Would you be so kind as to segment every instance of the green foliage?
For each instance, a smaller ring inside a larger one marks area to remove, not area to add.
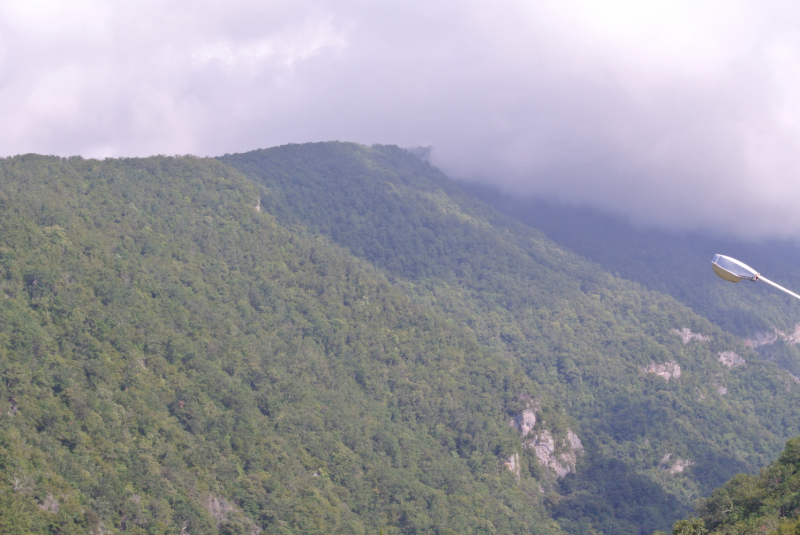
[[[605,270],[641,284],[649,289],[670,295],[728,331],[741,335],[773,333],[776,327],[790,333],[800,321],[800,310],[793,299],[765,285],[753,284],[730,284],[712,275],[709,261],[714,253],[728,254],[754,266],[789,288],[800,287],[800,248],[792,241],[741,241],[729,237],[711,236],[688,232],[665,231],[635,226],[621,217],[601,213],[588,208],[571,206],[538,200],[511,197],[485,186],[465,183],[466,189],[516,219],[541,230],[552,240],[601,266]],[[794,359],[794,366],[800,365],[800,360]]]
[[[696,496],[706,494],[737,472],[751,471],[775,458],[785,438],[800,434],[797,387],[789,375],[761,359],[739,339],[668,297],[644,290],[640,285],[616,278],[548,241],[541,233],[505,217],[474,197],[465,194],[436,169],[396,147],[327,143],[281,147],[220,158],[262,185],[262,206],[283,225],[311,236],[323,236],[381,269],[393,284],[416,302],[432,306],[456,324],[475,333],[477,342],[489,352],[520,366],[538,387],[538,397],[555,409],[542,417],[549,429],[576,428],[588,451],[572,488],[560,483],[544,486],[565,497],[548,501],[549,510],[571,531],[637,532],[641,525],[665,528],[690,508]],[[654,496],[653,501],[631,507],[605,492],[598,482],[613,481],[631,495]],[[672,361],[681,367],[681,376],[668,381],[642,370],[653,364]],[[734,351],[746,361],[746,366],[727,368],[717,358],[722,351]],[[674,330],[686,328],[709,338],[684,344]],[[533,466],[532,476],[544,480],[548,471]],[[673,464],[680,458],[689,463],[681,473]],[[577,504],[597,503],[590,514]],[[624,465],[620,482],[613,459]]]
[[[560,483],[558,495],[552,496],[549,505],[550,513],[570,532],[576,533],[585,532],[591,527],[603,533],[650,533],[656,528],[667,525],[675,518],[685,514],[685,507],[676,496],[669,493],[647,476],[637,473],[622,460],[611,458],[590,458],[583,469],[575,474],[568,474]],[[590,455],[595,456],[599,455],[596,448],[590,448]]]
[[[2,495],[0,495],[0,532],[10,535],[27,535],[33,533],[32,528],[32,509],[29,502],[8,486],[4,486]]]
[[[7,400],[0,418],[0,482],[23,481],[24,491],[2,490],[4,532],[249,533],[257,527],[268,533],[398,533],[454,530],[458,532],[557,532],[528,481],[516,482],[497,457],[519,446],[519,438],[507,424],[507,407],[522,393],[536,394],[533,385],[516,366],[482,348],[471,333],[431,308],[411,301],[371,268],[324,241],[280,229],[271,216],[257,211],[258,190],[235,171],[213,160],[162,158],[102,161],[25,156],[0,162],[0,263],[0,399]]]
[[[703,535],[709,532],[705,529],[705,525],[703,519],[684,519],[676,522],[673,527],[673,535]]]
[[[701,501],[698,507],[700,518],[709,529],[711,534],[742,535],[765,533],[785,535],[798,533],[800,528],[800,437],[788,440],[785,448],[776,461],[760,471],[759,475],[742,474],[738,475],[716,490],[707,498]]]
[[[744,343],[670,298],[612,276],[463,193],[436,170],[399,148],[333,143],[285,147],[215,160],[165,157],[98,161],[28,155],[0,160],[0,430],[0,521],[9,533],[281,533],[648,533],[685,515],[694,499],[737,471],[750,471],[774,458],[786,438],[800,433],[800,407],[796,383],[774,364],[760,361]],[[553,437],[553,458],[569,464],[570,474],[560,478],[533,449],[531,440]],[[512,423],[527,409],[537,412],[533,436],[521,437]],[[667,381],[645,368],[672,361],[682,374]],[[728,369],[717,359],[721,351],[737,351],[747,365]],[[710,338],[685,344],[673,330],[685,328]],[[580,437],[583,447],[569,446],[568,437]]]

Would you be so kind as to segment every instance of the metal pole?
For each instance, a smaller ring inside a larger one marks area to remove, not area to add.
[[[800,295],[797,294],[775,283],[764,277],[759,275],[757,280],[763,281],[772,286],[800,300]]]

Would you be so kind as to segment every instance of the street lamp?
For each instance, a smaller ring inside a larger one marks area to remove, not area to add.
[[[725,280],[736,283],[742,280],[757,281],[762,281],[800,300],[800,295],[799,295],[777,284],[762,276],[752,268],[737,260],[729,257],[717,254],[712,260],[712,268],[717,275]]]

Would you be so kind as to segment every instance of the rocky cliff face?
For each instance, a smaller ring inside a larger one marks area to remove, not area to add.
[[[521,437],[527,437],[531,432],[533,430],[536,423],[536,412],[532,407],[524,410],[518,415],[515,418],[513,424],[519,432]]]
[[[673,361],[662,363],[654,363],[641,369],[646,373],[653,373],[663,378],[667,381],[674,378],[676,379],[680,377],[681,373],[681,369],[678,363]]]
[[[800,324],[795,325],[794,332],[788,334],[776,328],[771,332],[767,332],[757,333],[751,337],[744,340],[745,344],[754,349],[766,345],[772,345],[779,339],[784,341],[789,344],[794,345],[800,344]]]
[[[694,333],[688,328],[679,329],[673,329],[672,332],[680,336],[684,344],[687,344],[693,340],[702,341],[706,341],[710,340],[710,337],[702,334]]]
[[[732,351],[726,351],[718,354],[718,359],[720,363],[728,367],[735,367],[744,365],[745,363],[744,359],[734,352]]]
[[[583,449],[580,441],[575,433],[568,428],[567,437],[560,440],[560,454],[557,450],[556,445],[556,441],[551,433],[546,430],[542,430],[534,434],[532,438],[522,445],[533,450],[540,464],[554,471],[559,478],[566,476],[567,474],[575,471],[577,460],[577,454]]]
[[[510,471],[515,474],[518,480],[520,479],[520,469],[519,454],[515,453],[510,456],[505,464],[506,468]]]
[[[566,436],[556,438],[550,430],[535,427],[537,422],[536,411],[533,406],[529,406],[514,418],[510,425],[515,427],[523,440],[523,447],[532,450],[541,465],[553,471],[559,479],[575,471],[578,455],[583,449],[582,443],[576,433],[571,429],[567,430]],[[518,455],[514,454],[505,464],[508,469],[519,476],[519,464]]]
[[[687,468],[694,464],[691,460],[676,458],[675,461],[671,461],[672,453],[667,453],[661,460],[659,467],[663,470],[673,475],[682,472]]]

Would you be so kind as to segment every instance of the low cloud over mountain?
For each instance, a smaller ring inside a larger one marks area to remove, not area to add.
[[[510,191],[590,205],[629,216],[636,222],[670,228],[694,228],[751,238],[799,236],[800,153],[800,44],[797,39],[798,7],[788,2],[598,2],[403,2],[390,5],[349,1],[256,2],[251,0],[200,3],[184,1],[121,3],[86,0],[62,5],[45,2],[6,2],[0,9],[0,108],[5,126],[0,133],[0,155],[30,152],[100,156],[121,156],[172,153],[222,154],[287,143],[334,139],[434,147],[430,160],[453,176],[492,182]]]

